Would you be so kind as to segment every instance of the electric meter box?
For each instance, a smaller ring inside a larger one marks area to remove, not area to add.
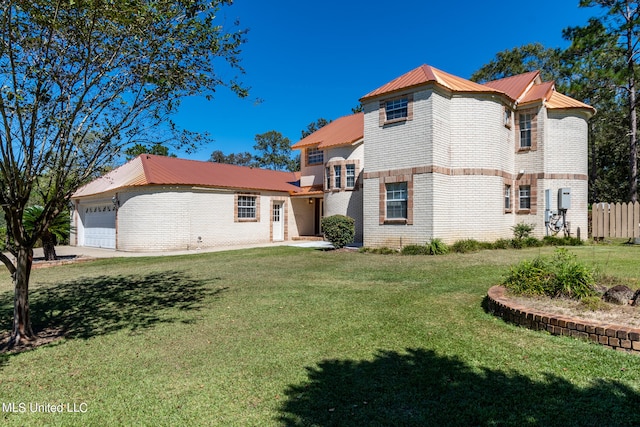
[[[559,189],[558,190],[558,210],[567,210],[571,208],[571,189],[569,188],[561,188]]]

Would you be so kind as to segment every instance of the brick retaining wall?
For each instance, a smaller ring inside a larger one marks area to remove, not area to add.
[[[640,329],[608,324],[560,315],[546,313],[542,311],[529,308],[514,302],[505,296],[506,290],[503,286],[495,286],[489,289],[487,307],[489,312],[509,322],[535,330],[543,330],[555,335],[559,335],[585,339],[617,350],[640,354]]]

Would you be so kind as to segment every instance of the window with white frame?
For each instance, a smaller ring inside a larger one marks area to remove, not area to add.
[[[511,210],[511,186],[509,185],[505,185],[504,190],[504,209],[507,210]]]
[[[342,166],[340,165],[335,165],[334,168],[334,188],[339,189],[341,188],[341,174]]]
[[[331,168],[327,167],[325,169],[326,178],[325,183],[326,181],[326,188],[328,191],[331,187],[331,176],[330,169]]]
[[[346,186],[347,188],[351,188],[355,187],[356,176],[355,171],[355,164],[347,164],[345,165],[346,171]]]
[[[386,190],[386,219],[407,219],[407,203],[408,197],[407,186],[407,182],[400,182],[398,183],[389,183],[385,184]]]
[[[532,145],[532,128],[533,114],[529,113],[520,113],[519,116],[520,148],[530,148]]]
[[[246,195],[238,195],[237,200],[237,215],[238,219],[252,219],[252,220],[257,218],[256,211],[256,196]]]
[[[519,209],[523,210],[527,210],[531,208],[531,187],[528,185],[524,185],[519,187]]]
[[[511,126],[511,121],[512,113],[510,109],[508,107],[504,106],[504,126],[510,128]]]
[[[323,151],[318,149],[317,147],[311,147],[306,149],[307,159],[307,165],[322,164],[323,162]]]
[[[405,118],[409,117],[408,116],[408,98],[401,98],[399,99],[391,100],[385,102],[385,112],[387,121]]]

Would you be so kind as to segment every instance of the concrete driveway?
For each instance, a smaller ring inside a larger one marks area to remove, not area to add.
[[[329,242],[321,241],[289,241],[275,243],[216,247],[197,250],[187,250],[160,252],[127,252],[108,249],[87,247],[65,246],[56,246],[56,254],[61,257],[74,256],[80,258],[102,258],[125,257],[164,256],[169,256],[201,253],[244,249],[262,247],[285,246],[305,247],[309,248],[328,249],[333,248]],[[43,258],[43,252],[41,247],[34,249],[34,258]]]

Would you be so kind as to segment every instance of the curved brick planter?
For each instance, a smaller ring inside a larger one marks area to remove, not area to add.
[[[556,335],[568,336],[586,339],[617,350],[640,354],[640,329],[608,324],[564,316],[546,313],[542,311],[529,308],[515,303],[505,296],[506,289],[502,286],[495,286],[489,289],[487,307],[489,312],[509,322],[535,330],[544,330]]]

